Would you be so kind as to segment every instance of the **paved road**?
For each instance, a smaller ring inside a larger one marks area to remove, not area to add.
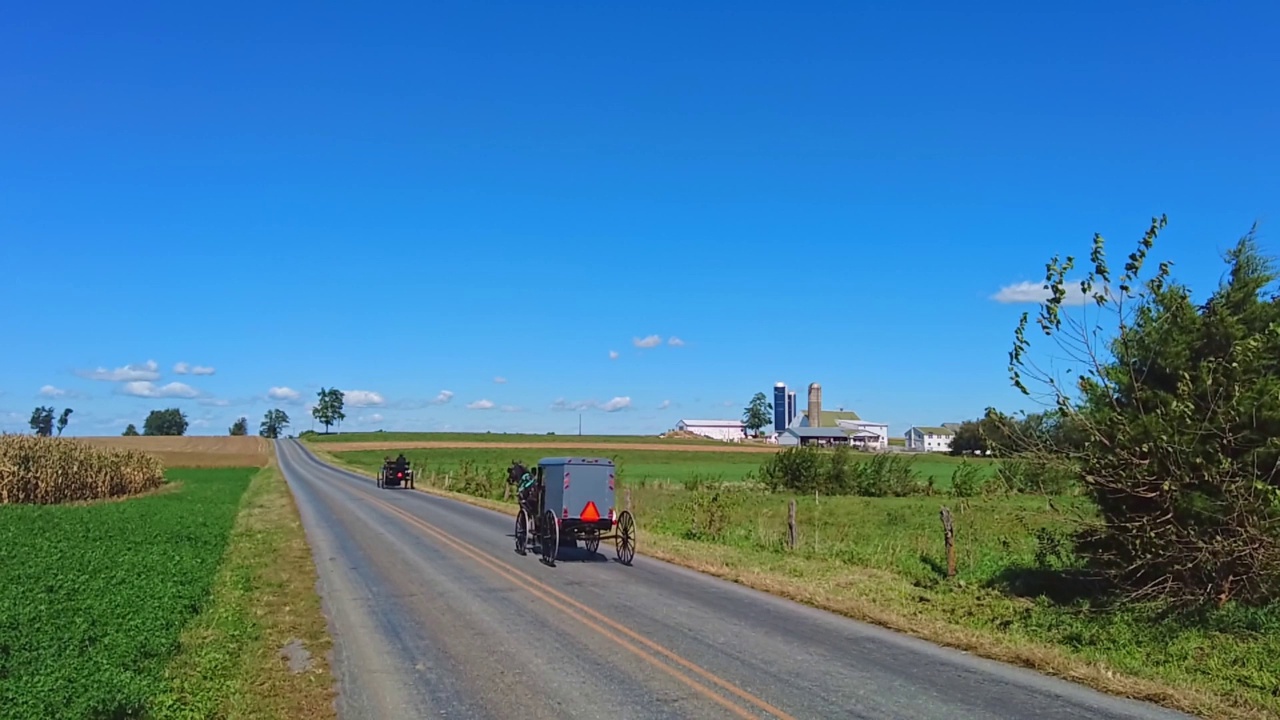
[[[554,569],[513,551],[511,517],[416,491],[377,489],[372,480],[323,464],[294,439],[277,441],[279,463],[294,494],[317,561],[323,601],[335,642],[335,665],[343,720],[428,718],[543,719],[885,718],[901,720],[1019,718],[1046,720],[1187,717],[1151,706],[1117,699],[1027,671],[979,659],[637,555],[631,568],[616,563],[610,543],[603,543],[594,561],[578,561],[584,551],[568,550]]]

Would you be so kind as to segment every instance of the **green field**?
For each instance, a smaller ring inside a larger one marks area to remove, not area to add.
[[[702,452],[647,450],[622,450],[604,449],[597,451],[557,448],[549,444],[545,449],[503,448],[452,448],[403,450],[404,454],[423,475],[439,475],[481,472],[499,479],[505,478],[505,470],[512,460],[522,460],[526,465],[534,464],[542,457],[592,455],[612,458],[619,466],[621,483],[635,487],[657,484],[687,484],[694,481],[735,482],[759,480],[761,464],[772,456],[757,452]],[[912,467],[923,481],[933,480],[935,488],[942,491],[950,487],[951,477],[960,459],[942,455],[931,454],[913,458]],[[397,450],[342,451],[339,446],[325,449],[338,453],[343,460],[375,474],[386,455],[395,456]],[[995,462],[986,459],[972,459],[987,476],[995,472]],[[854,458],[869,457],[855,453]]]
[[[946,497],[867,498],[799,496],[767,492],[752,484],[715,485],[693,481],[701,474],[740,477],[755,470],[764,458],[720,453],[618,451],[640,533],[640,552],[985,655],[1072,677],[1108,691],[1148,699],[1215,717],[1273,717],[1280,712],[1280,609],[1257,611],[1230,607],[1202,618],[1164,618],[1156,608],[1107,609],[1076,596],[1069,535],[1094,514],[1090,503],[1082,497],[1029,495],[962,499]],[[406,451],[406,455],[432,470],[419,477],[421,485],[443,489],[444,471],[450,474],[449,490],[494,500],[502,498],[505,483],[491,476],[514,457],[508,450]],[[957,576],[948,579],[939,507],[952,508],[956,530]],[[385,452],[334,452],[336,460],[369,474],[375,473]],[[944,456],[918,459],[920,470],[947,477],[958,461]],[[786,548],[788,503],[797,500],[798,547]],[[633,474],[677,481],[669,484],[636,482]],[[552,447],[544,453],[524,454],[525,461],[556,453]]]
[[[8,718],[134,718],[167,689],[165,667],[179,647],[179,636],[185,625],[197,615],[212,586],[237,515],[240,500],[257,468],[171,469],[165,476],[181,485],[135,499],[75,506],[0,505],[0,706]]]
[[[307,442],[322,443],[370,442],[461,442],[468,443],[489,442],[535,444],[575,443],[620,444],[725,445],[719,440],[693,438],[662,438],[657,435],[590,435],[509,433],[384,432],[353,432],[326,434],[317,433],[304,435]]]

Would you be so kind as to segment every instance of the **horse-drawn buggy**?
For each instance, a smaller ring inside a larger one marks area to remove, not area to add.
[[[377,487],[382,488],[407,486],[410,490],[414,488],[414,472],[409,461],[401,454],[396,459],[384,458],[384,462],[377,475]]]
[[[617,560],[630,566],[635,552],[635,529],[632,514],[627,510],[617,511],[615,500],[615,465],[608,458],[542,458],[536,467],[530,469],[515,461],[508,470],[508,482],[517,486],[520,506],[516,519],[515,534],[515,550],[523,556],[531,540],[536,540],[543,562],[554,566],[560,546],[576,547],[579,540],[592,556],[602,540],[614,540]]]

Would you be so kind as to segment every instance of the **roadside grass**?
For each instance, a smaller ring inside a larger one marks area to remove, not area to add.
[[[165,667],[177,647],[183,627],[200,609],[213,586],[243,494],[255,469],[170,469],[165,476],[181,482],[181,488],[122,501],[74,505],[0,505],[0,707],[10,719],[137,717],[165,688]]]
[[[1280,717],[1280,608],[1252,611],[1231,607],[1195,618],[1165,616],[1151,608],[1104,609],[1070,597],[1072,560],[1065,537],[1092,513],[1083,498],[1031,496],[968,499],[914,498],[800,497],[755,489],[693,482],[692,486],[627,484],[639,532],[639,553],[997,660],[1016,663],[1116,694],[1146,700],[1203,716],[1252,719]],[[515,504],[501,501],[501,489],[488,484],[452,485],[469,495],[440,488],[442,477],[423,474],[417,487],[509,513]],[[939,506],[952,508],[956,529],[958,575],[947,579]],[[319,453],[325,460],[371,476],[384,453],[371,462],[357,453]],[[788,503],[797,500],[798,543],[795,550],[786,549]]]
[[[553,445],[557,443],[645,444],[700,445],[725,445],[720,441],[708,438],[663,438],[656,435],[567,435],[520,433],[385,432],[376,432],[323,433],[318,432],[301,436],[308,443],[337,444],[352,442],[479,442],[544,444]]]
[[[245,493],[227,549],[205,608],[182,632],[179,651],[167,668],[168,689],[152,702],[153,718],[254,718],[323,720],[336,717],[334,685],[328,658],[331,644],[316,588],[317,572],[290,490],[275,465],[257,472]]]
[[[595,455],[612,458],[618,466],[621,481],[635,488],[670,484],[679,486],[697,482],[726,483],[753,482],[759,480],[760,468],[772,455],[755,452],[736,452],[732,451],[700,453],[675,451],[603,449],[595,453],[578,449],[564,449],[550,446],[539,450],[462,448],[408,449],[402,451],[422,476],[436,475],[441,476],[463,473],[483,473],[501,482],[505,480],[505,470],[513,459],[523,460],[527,465],[536,464],[541,457]],[[935,489],[941,491],[950,488],[952,475],[961,459],[939,454],[931,454],[911,458],[912,468],[924,482],[932,481]],[[375,474],[385,456],[395,456],[396,450],[372,450],[342,451],[340,444],[315,449],[340,454],[347,461]],[[969,462],[977,467],[984,477],[995,474],[996,462],[985,458],[970,458]],[[851,457],[857,461],[869,461],[870,454],[856,453]]]

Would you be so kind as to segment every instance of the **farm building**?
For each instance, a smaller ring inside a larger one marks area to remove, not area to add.
[[[949,452],[954,435],[954,431],[947,427],[913,426],[905,433],[906,447],[910,450],[940,452]]]
[[[825,428],[789,427],[777,436],[777,443],[782,446],[823,446],[846,445],[851,444],[851,437],[849,432],[841,428]]]
[[[736,420],[682,420],[677,423],[676,430],[688,432],[723,441],[739,441],[746,436],[746,430],[742,421]]]
[[[889,433],[888,424],[859,420],[836,419],[836,423],[838,427],[849,433],[852,445],[870,450],[884,450],[888,448],[889,442]]]

